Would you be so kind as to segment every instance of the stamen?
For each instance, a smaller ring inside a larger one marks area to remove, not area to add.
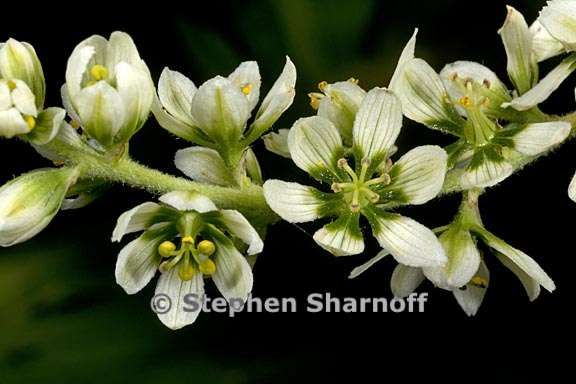
[[[24,118],[27,124],[30,128],[30,129],[34,129],[36,126],[36,119],[32,116],[27,116]]]
[[[331,190],[336,193],[342,192],[342,184],[340,183],[333,183],[331,186]]]
[[[216,271],[217,268],[215,263],[210,259],[206,259],[206,260],[199,264],[199,271],[205,275],[213,275]]]
[[[463,106],[464,107],[468,108],[472,106],[472,103],[471,99],[467,96],[463,96],[458,100],[459,104]]]
[[[368,188],[364,188],[362,189],[364,194],[367,195],[368,199],[373,203],[377,203],[380,199],[380,195],[373,191]]]
[[[207,240],[203,240],[198,244],[197,248],[198,252],[202,254],[207,256],[211,256],[215,252],[216,248],[214,243],[211,241]]]
[[[487,88],[489,89],[491,87],[491,83],[488,79],[484,79],[483,81],[483,85]]]
[[[242,93],[246,95],[249,95],[252,90],[253,86],[251,83],[249,83],[245,85],[241,88]]]
[[[479,276],[476,276],[471,279],[470,284],[474,285],[481,288],[487,288],[488,284],[488,281],[485,279]]]
[[[13,91],[16,87],[16,83],[12,80],[8,80],[7,83],[7,85],[10,91]]]
[[[183,244],[192,245],[194,244],[194,238],[191,236],[186,236],[182,238],[182,242]]]
[[[189,253],[187,253],[184,261],[181,265],[178,271],[178,274],[181,280],[186,281],[187,281],[191,280],[194,276],[195,272],[196,272],[193,266],[190,262],[189,255]]]
[[[370,164],[370,160],[366,158],[363,158],[361,162],[361,172],[359,178],[360,182],[363,182],[366,176],[367,171]]]
[[[77,121],[73,119],[70,122],[71,127],[74,129],[78,129],[80,127],[80,123]]]
[[[378,184],[382,184],[387,185],[391,182],[391,178],[389,174],[385,173],[386,174],[382,174],[380,177],[372,179],[364,183],[365,186],[369,186]]]
[[[319,90],[322,92],[324,92],[326,88],[328,85],[329,84],[325,81],[321,81],[318,85]]]
[[[356,188],[353,192],[352,200],[350,206],[350,210],[355,213],[360,211],[359,196],[359,192],[360,192],[358,188]]]
[[[449,78],[450,78],[451,81],[456,81],[458,78],[458,74],[455,72],[451,74]]]
[[[347,174],[351,177],[354,183],[358,183],[358,178],[356,174],[353,169],[349,166],[347,160],[344,158],[340,158],[337,163],[338,167],[345,170]]]
[[[166,258],[170,257],[174,255],[176,250],[176,246],[173,242],[169,241],[163,241],[158,247],[158,252],[162,257]]]
[[[181,251],[179,251],[173,258],[165,261],[160,264],[159,268],[160,272],[164,273],[172,269],[181,259],[185,252]]]
[[[106,79],[108,75],[108,70],[105,66],[98,64],[97,64],[91,67],[90,74],[93,79],[93,80],[98,81]]]
[[[324,96],[324,95],[317,93],[309,93],[308,95],[310,99],[310,105],[313,109],[318,110],[320,101]]]
[[[359,80],[355,78],[352,77],[347,80],[347,81],[357,85],[359,82]]]

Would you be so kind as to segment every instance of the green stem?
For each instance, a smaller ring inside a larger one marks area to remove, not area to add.
[[[257,185],[246,186],[241,188],[225,187],[200,183],[181,177],[172,176],[138,163],[126,156],[119,158],[111,159],[88,148],[75,148],[65,145],[58,145],[54,150],[66,158],[68,162],[78,166],[81,172],[81,178],[98,179],[113,183],[119,183],[145,190],[153,194],[161,194],[177,190],[198,192],[210,198],[221,209],[234,209],[239,211],[256,226],[265,226],[279,220],[278,216],[270,209],[265,200],[262,187]]]

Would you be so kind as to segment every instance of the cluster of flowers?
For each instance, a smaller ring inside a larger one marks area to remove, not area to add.
[[[483,190],[504,181],[525,161],[552,149],[570,136],[572,125],[563,118],[547,115],[537,108],[576,68],[576,0],[553,0],[542,10],[538,19],[529,27],[521,13],[510,7],[500,33],[507,56],[511,89],[483,64],[461,60],[447,65],[438,73],[415,53],[417,30],[404,48],[388,87],[363,90],[355,79],[329,84],[323,81],[310,97],[317,114],[297,120],[291,128],[264,135],[291,105],[295,95],[296,70],[290,59],[258,108],[261,80],[257,62],[242,62],[228,77],[216,76],[198,87],[180,72],[165,68],[156,87],[129,34],[114,32],[109,39],[95,35],[81,42],[70,55],[61,92],[64,108],[44,107],[45,81],[41,65],[32,46],[12,39],[0,45],[0,137],[24,139],[58,167],[31,171],[0,187],[0,246],[10,246],[28,240],[45,228],[60,209],[77,209],[91,202],[107,187],[104,181],[83,177],[83,162],[72,161],[63,153],[70,150],[115,161],[127,157],[127,143],[140,130],[152,112],[161,127],[194,145],[176,152],[175,166],[195,182],[242,191],[250,186],[261,186],[269,207],[284,220],[294,223],[327,220],[312,236],[318,245],[336,256],[355,255],[365,251],[362,221],[366,219],[382,251],[352,272],[351,278],[359,275],[389,254],[398,262],[391,279],[392,293],[401,297],[410,294],[426,278],[436,286],[452,292],[466,313],[476,314],[489,284],[489,270],[477,242],[482,241],[505,266],[517,275],[532,300],[539,296],[540,286],[552,292],[554,283],[533,259],[488,231],[482,223],[476,200]],[[138,292],[160,271],[156,292],[171,296],[174,310],[157,316],[170,328],[177,329],[194,322],[199,313],[182,311],[179,304],[188,293],[203,294],[205,278],[210,277],[225,298],[246,300],[254,285],[251,266],[246,256],[262,252],[264,228],[257,227],[236,210],[220,209],[207,197],[192,191],[172,191],[161,196],[158,203],[145,202],[120,216],[112,240],[119,241],[128,233],[144,232],[120,251],[116,267],[116,280],[129,295]],[[463,191],[463,202],[453,221],[433,230],[395,211],[400,206],[424,204],[445,191]],[[262,136],[267,149],[291,160],[318,183],[318,188],[274,179],[265,181],[251,145]],[[429,145],[417,147],[395,158],[403,117],[453,136],[455,141],[445,148]],[[539,62],[558,55],[567,56],[540,80]],[[576,201],[576,176],[569,188],[569,196]]]

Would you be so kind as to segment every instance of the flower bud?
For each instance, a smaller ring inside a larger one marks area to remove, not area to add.
[[[21,80],[15,79],[8,80],[4,79],[0,79],[0,137],[12,138],[17,135],[26,134],[32,131],[36,125],[36,119],[38,112],[35,102],[35,96],[25,82]]]
[[[9,39],[6,43],[0,44],[0,78],[9,79],[17,79],[22,81],[27,84],[35,98],[36,107],[39,109],[43,108],[45,96],[45,80],[41,64],[34,49],[30,44],[12,39]]]
[[[141,128],[149,115],[154,95],[154,86],[148,68],[141,58],[130,36],[122,32],[113,32],[109,40],[97,35],[91,37],[83,41],[76,47],[68,61],[66,76],[66,83],[62,90],[64,100],[69,109],[69,113],[77,119],[87,134],[105,147],[109,148],[124,144]]]
[[[74,183],[78,175],[76,170],[72,168],[61,168],[59,169],[47,169],[37,170],[23,175],[7,183],[0,188],[0,246],[6,247],[23,242],[33,237],[47,226],[59,210],[70,185]]]

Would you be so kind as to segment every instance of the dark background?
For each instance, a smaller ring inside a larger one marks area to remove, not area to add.
[[[231,383],[310,381],[351,370],[358,374],[371,367],[381,370],[382,380],[393,370],[411,376],[419,371],[448,379],[456,366],[466,370],[470,376],[483,377],[487,368],[513,372],[536,372],[546,359],[560,363],[562,347],[573,345],[573,227],[576,206],[567,197],[566,189],[576,166],[573,142],[504,182],[481,199],[481,210],[487,228],[536,259],[557,283],[558,290],[529,303],[519,281],[494,258],[487,256],[493,279],[483,305],[476,318],[467,318],[448,292],[422,287],[431,294],[425,313],[313,314],[239,314],[234,320],[218,314],[202,314],[194,325],[174,333],[163,326],[147,307],[155,285],[132,297],[114,283],[114,263],[121,245],[108,242],[118,214],[151,197],[145,193],[116,186],[105,196],[85,209],[60,213],[48,229],[28,243],[0,251],[0,383],[80,383],[155,382],[162,380]],[[469,2],[455,1],[288,1],[190,2],[189,7],[155,4],[156,10],[143,5],[121,8],[119,3],[84,3],[62,7],[40,8],[14,5],[3,10],[0,25],[0,41],[12,37],[33,43],[42,61],[48,84],[48,105],[59,105],[59,87],[63,83],[66,61],[74,46],[87,36],[121,30],[131,33],[156,80],[164,65],[187,74],[197,85],[215,75],[230,73],[240,61],[254,59],[260,63],[264,95],[281,70],[286,53],[298,67],[297,96],[294,105],[276,126],[288,128],[297,117],[312,114],[306,95],[322,80],[333,81],[356,77],[366,89],[387,84],[401,50],[416,26],[420,28],[416,53],[439,70],[446,63],[460,59],[479,61],[494,69],[501,79],[507,81],[505,55],[497,30],[506,16],[504,1]],[[390,297],[389,280],[395,262],[386,260],[356,280],[347,280],[350,270],[377,252],[373,239],[365,255],[337,259],[320,250],[311,239],[289,224],[281,223],[270,229],[265,250],[255,267],[255,297],[294,296],[303,300],[312,292],[329,292],[340,297]],[[169,135],[151,120],[130,144],[133,156],[144,163],[177,174],[172,162],[174,152],[188,144]],[[15,140],[0,140],[0,184],[27,170],[49,164],[26,145]],[[458,196],[451,196],[402,211],[431,227],[447,224],[458,207]],[[398,144],[401,152],[423,143],[448,144],[450,139],[407,120]],[[267,177],[306,179],[288,160],[266,153],[260,142],[256,149]],[[544,105],[546,112],[567,112],[574,108],[573,78]],[[544,2],[524,0],[507,2],[523,12],[531,23]],[[544,74],[556,62],[543,65]],[[375,367],[366,354],[379,360]],[[318,224],[305,228],[311,232]]]

